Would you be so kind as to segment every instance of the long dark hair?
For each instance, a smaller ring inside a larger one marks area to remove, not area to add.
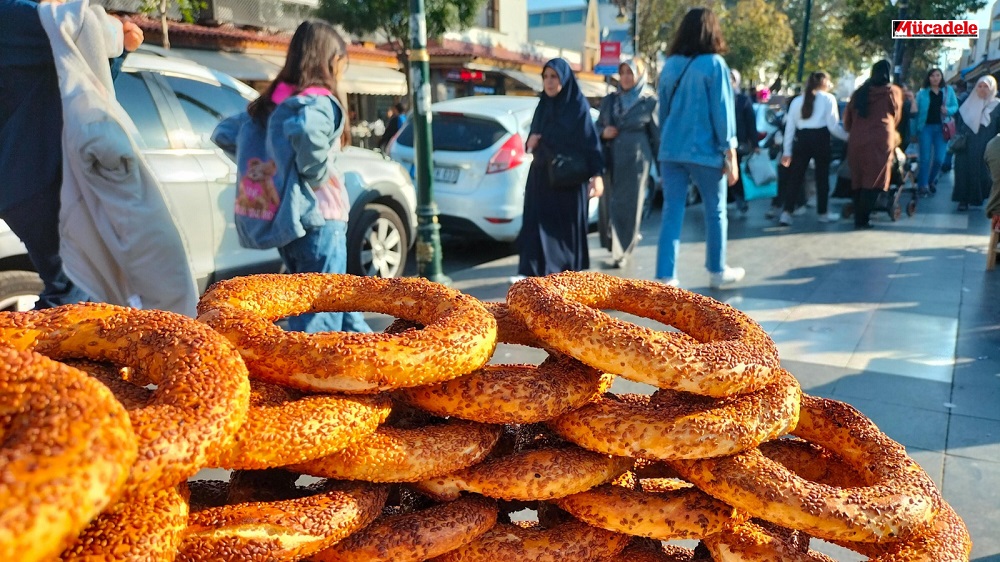
[[[813,114],[816,95],[816,90],[819,89],[828,76],[825,72],[819,71],[810,74],[805,88],[804,97],[801,113],[802,120],[809,119]]]
[[[939,88],[943,88],[945,86],[944,81],[944,75],[941,69],[937,67],[934,67],[929,69],[925,77],[923,85],[924,88],[931,88],[930,78],[935,71],[941,75],[941,79],[939,83]]]
[[[723,36],[718,18],[710,8],[705,7],[693,8],[686,13],[679,26],[669,50],[668,55],[678,54],[689,57],[704,54],[724,54],[728,52],[728,47]]]
[[[854,94],[854,101],[853,106],[860,117],[867,118],[869,114],[869,104],[871,87],[884,87],[889,84],[890,80],[891,65],[889,61],[883,59],[874,64],[870,76],[858,90]]]
[[[248,105],[248,112],[252,118],[262,124],[266,122],[276,106],[271,97],[279,83],[290,83],[298,91],[311,87],[324,87],[340,98],[338,90],[337,63],[339,59],[347,56],[347,45],[344,39],[329,23],[319,20],[307,20],[299,25],[290,41],[284,66],[262,95]],[[350,144],[349,132],[350,128],[347,106],[341,98],[344,109],[344,127],[345,133],[344,144]]]

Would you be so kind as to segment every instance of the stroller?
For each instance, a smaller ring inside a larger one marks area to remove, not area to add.
[[[894,152],[893,164],[891,168],[890,186],[888,190],[880,193],[875,203],[873,212],[883,211],[887,213],[891,221],[895,222],[901,218],[903,210],[901,200],[904,193],[909,194],[909,200],[905,206],[906,216],[912,216],[916,213],[918,197],[916,184],[919,164],[916,151],[904,151],[897,147]],[[850,174],[845,158],[837,172],[838,176],[834,197],[850,197]],[[853,213],[854,207],[853,202],[847,202],[842,208],[841,214],[844,219],[849,218]]]

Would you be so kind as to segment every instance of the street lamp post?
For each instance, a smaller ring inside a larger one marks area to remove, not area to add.
[[[440,227],[437,216],[437,209],[433,194],[432,138],[430,125],[431,119],[431,97],[429,57],[426,47],[427,38],[424,0],[410,0],[410,35],[411,43],[409,66],[414,126],[415,178],[417,186],[417,233],[416,254],[418,275],[443,284],[450,284],[451,280],[443,274],[441,262]]]
[[[898,85],[902,84],[902,72],[904,49],[903,39],[894,39],[893,60],[893,73],[894,83]],[[898,18],[902,20],[906,18],[907,1],[898,2],[899,11],[898,12]],[[897,0],[889,0],[893,6],[897,6]]]
[[[810,22],[812,7],[812,0],[806,0],[805,11],[803,26],[801,47],[797,73],[797,81],[800,85],[803,80],[803,76],[807,50]]]
[[[633,58],[638,58],[639,47],[638,6],[638,0],[633,0],[631,15],[631,27],[633,47]],[[620,23],[624,23],[627,21],[624,11],[624,4],[619,4],[619,12],[615,19]]]

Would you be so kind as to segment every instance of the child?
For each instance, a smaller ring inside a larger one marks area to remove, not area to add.
[[[248,106],[247,112],[224,120],[213,133],[213,141],[225,150],[236,153],[239,178],[235,209],[237,226],[242,246],[254,248],[276,247],[289,273],[346,273],[346,239],[349,199],[343,182],[330,164],[330,152],[339,150],[347,119],[344,107],[336,97],[338,77],[342,74],[346,61],[346,43],[329,23],[313,20],[302,22],[292,37],[284,66],[265,92]],[[371,332],[360,312],[296,315],[288,319],[289,329],[304,332],[339,331]]]

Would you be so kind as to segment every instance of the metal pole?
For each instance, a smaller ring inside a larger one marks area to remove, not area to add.
[[[639,38],[638,15],[639,0],[634,0],[633,4],[632,17],[633,47],[633,59],[639,59]]]
[[[898,85],[902,85],[904,45],[903,39],[894,39],[893,66],[893,71],[894,83]],[[899,14],[898,18],[902,20],[906,19],[906,2],[901,2],[899,5]]]
[[[800,85],[803,80],[803,76],[807,49],[808,45],[808,39],[812,6],[812,0],[806,0],[805,15],[803,25],[802,40],[797,75],[797,81]]]
[[[440,230],[433,194],[433,172],[431,122],[431,89],[429,79],[429,57],[426,47],[427,39],[424,0],[410,0],[410,32],[411,46],[409,60],[414,129],[415,175],[417,187],[417,217],[418,221],[416,251],[418,275],[432,281],[448,285],[452,280],[442,273],[441,257]]]

